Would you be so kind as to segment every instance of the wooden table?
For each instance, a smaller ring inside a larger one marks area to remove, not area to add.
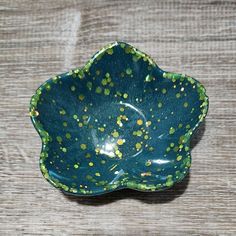
[[[0,163],[0,235],[179,235],[236,235],[236,25],[236,0],[215,1],[211,0],[199,1],[141,1],[98,1],[46,0],[42,1],[18,0],[0,0]],[[143,51],[151,55],[162,69],[192,75],[204,84],[210,99],[210,106],[207,118],[192,142],[192,153],[193,161],[190,175],[182,183],[167,191],[158,193],[144,193],[126,190],[94,198],[82,198],[67,197],[49,185],[42,177],[38,164],[41,142],[29,119],[28,110],[30,99],[36,88],[51,76],[85,64],[92,54],[108,43],[116,40],[128,42]]]

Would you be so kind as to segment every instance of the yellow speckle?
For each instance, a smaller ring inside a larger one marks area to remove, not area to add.
[[[91,167],[95,165],[94,164],[93,162],[89,162],[89,166]]]
[[[117,142],[118,145],[123,145],[124,141],[123,139],[118,139]]]
[[[59,79],[57,78],[59,77],[55,76],[51,79],[55,82]]]
[[[107,80],[108,83],[112,82],[111,81],[111,77],[108,77]]]
[[[56,138],[59,143],[63,142],[62,141],[62,138],[59,136],[56,137]]]
[[[105,88],[104,91],[104,95],[108,96],[110,94],[110,90],[107,88]]]
[[[154,79],[153,78],[152,76],[148,74],[145,78],[145,82],[150,82]]]
[[[129,54],[130,52],[131,54],[132,48],[131,46],[130,46],[126,46],[125,49],[125,53]]]
[[[158,108],[161,108],[162,106],[162,102],[159,102],[158,104]]]
[[[136,143],[135,145],[136,149],[140,150],[138,149],[140,149],[142,145],[140,143]]]
[[[153,147],[149,147],[149,151],[153,151],[155,149]]]
[[[85,157],[88,158],[92,157],[91,156],[91,154],[90,153],[86,153]]]
[[[185,151],[189,151],[190,148],[186,146],[185,149]]]
[[[123,96],[123,98],[127,99],[128,98],[128,94],[126,93],[124,93]]]
[[[136,135],[140,137],[141,135],[142,137],[142,133],[143,134],[141,130],[138,130],[136,133]]]
[[[113,137],[119,137],[119,133],[116,131],[115,130],[112,134]]]
[[[142,125],[143,123],[144,122],[140,119],[138,119],[137,122],[138,125]]]
[[[184,149],[186,152],[189,150],[189,147],[186,146]]]
[[[77,169],[78,169],[79,165],[78,164],[74,164],[74,168]]]
[[[65,115],[66,113],[67,112],[63,109],[58,112],[62,115]]]
[[[107,80],[106,79],[102,79],[101,83],[102,83],[103,86],[107,85]]]
[[[118,155],[119,158],[122,158],[123,154],[120,152]]]
[[[45,89],[46,87],[46,89],[48,92],[51,88],[50,84],[46,84]]]
[[[182,158],[182,156],[180,155],[178,156],[177,157],[177,161],[180,161]]]
[[[76,89],[76,87],[75,86],[71,86],[71,91],[75,91]]]
[[[80,101],[83,101],[85,97],[83,94],[80,94],[78,98],[79,98]]]
[[[117,155],[121,152],[118,150],[116,150],[115,153]]]
[[[99,154],[100,152],[100,148],[96,148],[95,150],[96,154]]]
[[[102,88],[101,87],[97,87],[95,91],[96,93],[101,94],[102,90]]]
[[[73,119],[77,119],[78,117],[75,113],[73,116]]]
[[[172,186],[174,182],[173,183],[172,176],[173,175],[168,175],[167,177],[166,186],[168,187]]]
[[[110,49],[107,49],[107,53],[110,55],[114,54],[113,53],[113,49],[112,48],[108,48]]]
[[[105,129],[102,127],[97,128],[102,132],[104,132]]]
[[[152,164],[151,160],[147,160],[145,164],[145,166],[150,166]]]
[[[81,144],[80,146],[82,150],[85,150],[87,147],[87,145],[85,144]]]
[[[144,138],[146,140],[150,137],[147,135],[145,135]]]
[[[171,127],[169,130],[169,134],[174,134],[175,130],[175,128]]]
[[[82,127],[83,125],[84,124],[80,122],[78,123],[79,127]]]
[[[62,149],[63,152],[67,152],[67,150],[64,146]]]
[[[121,115],[120,117],[124,120],[128,121],[128,117],[125,115]]]
[[[96,176],[100,177],[101,176],[99,172],[96,172],[95,175]]]
[[[63,126],[66,127],[67,127],[67,122],[63,122]]]
[[[164,87],[162,90],[163,95],[164,93],[165,95],[167,91]]]
[[[119,158],[122,158],[122,154],[123,155],[119,150],[116,150],[115,153]]]
[[[146,124],[147,128],[148,127],[150,126],[152,122],[151,121],[147,121]]]
[[[175,146],[173,149],[174,152],[178,152],[179,148],[178,146]]]
[[[188,107],[188,103],[186,101],[184,104],[185,109],[186,108]]]
[[[176,98],[180,98],[181,94],[180,96],[180,93],[177,93],[176,96]]]
[[[87,121],[89,117],[87,115],[83,115],[82,118],[84,121]]]
[[[121,96],[122,96],[121,92],[117,91],[116,94],[116,95]]]
[[[151,172],[145,172],[141,173],[142,178],[143,177],[147,176],[151,176],[152,175]]]
[[[191,126],[188,124],[186,126],[187,129],[190,129]]]
[[[121,48],[125,48],[126,45],[124,43],[120,43]]]
[[[35,110],[33,110],[30,112],[30,116],[31,116],[34,117],[32,116],[37,117],[39,114],[39,112]]]
[[[126,71],[127,74],[130,75],[132,74],[132,69],[131,68],[127,68]]]
[[[70,133],[66,133],[66,138],[69,139],[71,138],[71,134]]]
[[[124,112],[124,108],[122,106],[120,109],[121,112]]]

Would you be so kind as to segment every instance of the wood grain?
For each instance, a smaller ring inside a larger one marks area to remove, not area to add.
[[[79,1],[47,0],[43,1],[15,0],[0,0],[0,157],[0,235],[178,235],[236,235],[236,25],[236,0],[177,1],[140,1]],[[164,70],[189,74],[205,84],[210,100],[210,107],[206,121],[193,140],[193,162],[191,172],[184,182],[165,192],[149,194],[127,190],[112,193],[101,197],[80,199],[66,196],[50,186],[42,177],[38,165],[41,142],[28,117],[28,108],[30,99],[36,88],[51,76],[79,66],[83,66],[93,53],[106,44],[116,40],[128,42],[151,55]]]

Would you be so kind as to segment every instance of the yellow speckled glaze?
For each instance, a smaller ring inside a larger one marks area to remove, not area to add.
[[[206,116],[208,108],[208,99],[204,86],[194,79],[185,75],[166,72],[160,69],[150,57],[130,45],[120,42],[115,42],[103,48],[93,56],[83,68],[72,70],[67,73],[53,77],[38,88],[30,103],[30,114],[32,121],[42,140],[42,149],[40,157],[40,167],[44,176],[51,184],[67,193],[79,195],[96,195],[124,188],[130,188],[142,191],[154,191],[163,190],[182,180],[189,170],[191,163],[189,142],[193,133]]]

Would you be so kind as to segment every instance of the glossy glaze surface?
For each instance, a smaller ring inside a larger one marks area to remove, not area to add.
[[[191,164],[191,159],[189,143],[192,134],[206,115],[208,107],[208,100],[203,85],[189,76],[162,71],[150,57],[128,44],[116,42],[105,47],[95,54],[87,64],[81,69],[76,69],[64,74],[52,78],[40,86],[31,100],[30,107],[30,113],[33,124],[41,136],[43,145],[40,157],[40,168],[45,178],[56,187],[68,193],[80,195],[96,195],[123,188],[130,188],[142,191],[156,191],[165,189],[182,180],[188,172]]]

